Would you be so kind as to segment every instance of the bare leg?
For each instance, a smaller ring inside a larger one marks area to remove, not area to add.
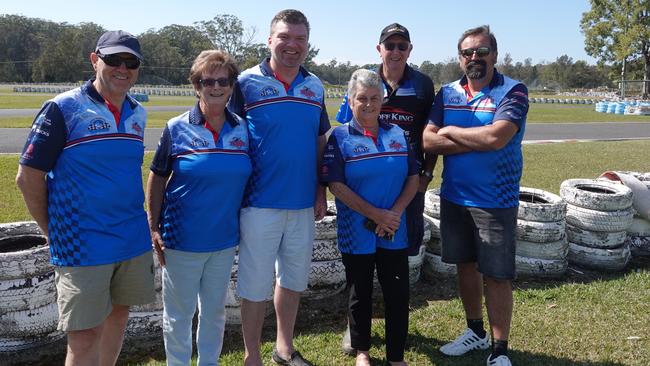
[[[467,319],[478,319],[482,318],[483,281],[482,274],[478,272],[476,263],[464,263],[462,264],[457,264],[458,280],[458,286],[460,295],[464,308]]]
[[[486,283],[486,304],[493,340],[508,340],[512,314],[513,308],[513,301],[511,281],[505,280],[501,280],[485,277]]]
[[[89,329],[67,332],[67,352],[65,364],[67,366],[73,366],[98,365],[100,358],[100,347],[103,324],[96,327]]]
[[[277,324],[276,347],[279,355],[284,359],[289,359],[294,350],[293,345],[294,327],[300,300],[300,292],[296,292],[276,285],[274,297],[274,303],[276,314]]]
[[[263,366],[260,353],[261,335],[264,319],[266,307],[266,301],[256,302],[250,301],[242,298],[241,303],[241,307],[242,329],[245,349],[244,362],[244,366]]]
[[[367,351],[357,351],[357,355],[355,361],[355,366],[370,366],[370,359],[369,352]]]
[[[124,305],[119,305],[113,304],[113,309],[112,311],[104,322],[103,330],[101,334],[100,365],[105,366],[111,366],[115,364],[122,348],[124,333],[128,321],[129,311],[129,307]]]

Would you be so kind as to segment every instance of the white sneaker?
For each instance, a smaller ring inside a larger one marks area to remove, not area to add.
[[[499,356],[492,360],[491,359],[491,355],[490,355],[487,360],[487,366],[512,366],[512,365],[508,357],[504,355]]]
[[[442,346],[439,350],[444,354],[450,356],[459,356],[464,354],[469,351],[478,349],[483,350],[488,349],[489,345],[489,337],[486,333],[485,338],[481,338],[474,333],[471,329],[467,328],[464,333],[453,341]]]

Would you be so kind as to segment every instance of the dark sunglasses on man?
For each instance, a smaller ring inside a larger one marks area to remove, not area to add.
[[[492,50],[488,47],[480,47],[476,48],[468,48],[462,49],[459,51],[460,55],[461,55],[466,58],[471,58],[475,53],[477,57],[481,58],[487,56],[491,51]]]
[[[391,42],[388,42],[384,43],[384,48],[389,51],[393,51],[396,47],[401,51],[407,51],[409,47],[409,43],[405,42],[396,42],[398,43]]]
[[[123,62],[127,69],[135,70],[139,68],[141,63],[140,59],[134,56],[130,57],[123,57],[117,54],[104,55],[97,53],[97,55],[103,62],[109,66],[114,67],[119,67]]]
[[[224,78],[212,79],[214,78],[200,79],[198,83],[204,87],[214,87],[216,83],[217,84],[221,87],[223,87],[232,86],[233,82],[234,81],[230,78],[222,77]]]

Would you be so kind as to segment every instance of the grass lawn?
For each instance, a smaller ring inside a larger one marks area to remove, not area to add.
[[[650,365],[650,259],[635,259],[627,273],[603,274],[572,268],[564,279],[547,281],[520,279],[515,283],[515,306],[510,345],[510,357],[516,365],[583,365],[587,366]],[[521,185],[557,192],[562,181],[568,178],[595,177],[606,170],[648,171],[647,153],[650,149],[650,141],[621,141],[615,142],[562,143],[524,146],[525,167]],[[406,356],[411,365],[455,365],[464,366],[484,364],[488,352],[475,352],[460,358],[443,357],[438,351],[439,346],[457,336],[464,327],[463,311],[452,279],[438,278],[427,281],[421,280],[412,291],[409,333]],[[296,347],[309,359],[320,365],[352,365],[354,360],[340,353],[340,338],[345,326],[345,295],[341,294],[325,300],[303,301],[296,327]],[[18,155],[0,155],[0,216],[0,222],[28,220],[29,216],[13,181],[17,167]],[[227,327],[221,365],[242,365],[243,349],[239,327]],[[372,331],[373,335],[371,353],[374,365],[383,365],[383,311],[380,303],[376,302]],[[155,346],[136,355],[124,364],[153,366],[164,365],[161,336],[154,339]],[[275,328],[273,317],[268,317],[263,337],[263,359],[268,366],[273,345]],[[152,157],[152,153],[146,153],[142,176],[148,174],[147,167]],[[439,185],[440,166],[436,170],[433,185]]]

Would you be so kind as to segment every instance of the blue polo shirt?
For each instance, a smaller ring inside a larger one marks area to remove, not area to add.
[[[362,127],[354,120],[335,128],[328,140],[322,163],[321,179],[324,183],[333,182],[342,182],[363,199],[373,206],[384,209],[390,209],[403,190],[407,177],[418,174],[419,166],[402,129],[396,125],[380,122],[376,144],[370,136],[364,136]],[[407,247],[407,239],[405,213],[403,213],[400,225],[392,241],[380,238],[364,227],[366,217],[348,207],[336,198],[337,214],[337,233],[338,245],[341,252],[351,254],[368,254],[375,253],[377,247],[389,249],[401,249]]]
[[[317,138],[327,132],[330,126],[325,106],[323,85],[317,77],[301,67],[296,77],[286,91],[282,82],[276,79],[267,59],[259,65],[245,71],[240,75],[230,100],[229,109],[247,121],[250,135],[250,153],[253,169],[245,197],[245,205],[259,208],[298,209],[313,207],[317,182]]]
[[[466,88],[467,80],[464,76],[461,80],[443,86],[436,96],[428,121],[441,128],[445,126],[474,127],[489,125],[498,120],[507,120],[518,126],[518,131],[503,148],[493,151],[473,151],[457,154],[445,155],[440,196],[458,205],[487,208],[510,208],[519,206],[519,184],[522,173],[523,161],[521,144],[524,134],[526,117],[528,110],[528,89],[520,82],[507,77],[495,71],[494,77],[489,85],[475,95],[470,95]]]
[[[49,236],[51,263],[57,266],[87,266],[114,263],[132,258],[151,250],[151,243],[145,212],[143,208],[144,198],[141,168],[144,150],[143,139],[146,120],[145,110],[135,100],[126,96],[118,122],[90,80],[81,87],[61,94],[45,103],[34,122],[20,159],[20,164],[47,172]]]
[[[193,109],[167,122],[151,166],[151,171],[157,175],[167,177],[172,174],[166,187],[160,221],[161,234],[167,248],[192,252],[214,251],[236,246],[239,242],[239,212],[245,187],[252,169],[248,154],[249,140],[245,121],[226,110],[226,120],[219,134],[218,141],[214,139],[212,132],[205,127],[205,119],[197,103]]]

